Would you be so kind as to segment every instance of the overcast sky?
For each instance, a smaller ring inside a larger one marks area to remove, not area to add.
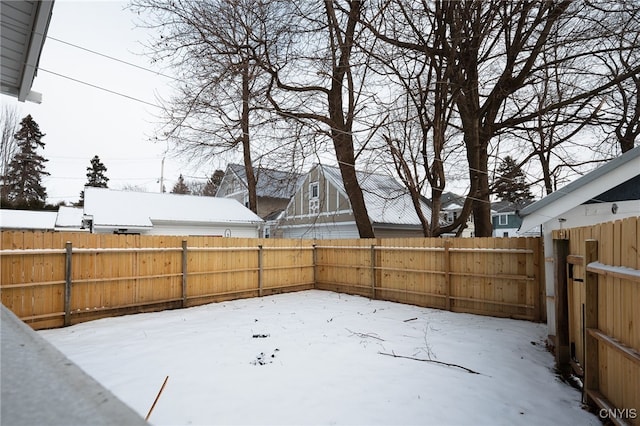
[[[64,43],[69,43],[148,68],[151,67],[140,43],[148,38],[146,31],[135,26],[134,15],[124,8],[128,2],[108,1],[78,1],[56,0],[37,75],[32,90],[43,94],[42,104],[21,103],[11,97],[1,95],[3,105],[16,105],[20,119],[30,113],[46,136],[42,139],[46,145],[42,154],[49,160],[45,168],[51,175],[42,180],[48,194],[48,202],[77,201],[86,181],[86,170],[93,155],[98,155],[107,168],[109,187],[118,189],[126,185],[140,186],[150,191],[159,191],[162,159],[167,145],[150,141],[158,122],[157,95],[166,97],[170,94],[169,79],[83,50]],[[223,165],[213,164],[196,170],[167,154],[164,167],[165,188],[170,191],[179,174],[204,178]],[[68,79],[75,79],[138,99],[145,103],[123,97]]]

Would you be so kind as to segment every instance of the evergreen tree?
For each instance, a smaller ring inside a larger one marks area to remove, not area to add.
[[[103,188],[107,188],[107,183],[110,179],[105,176],[107,169],[96,154],[91,160],[91,166],[86,168],[88,173],[86,175],[88,179],[86,186]]]
[[[213,174],[206,184],[203,190],[202,195],[207,196],[215,196],[225,174],[223,170],[217,169]]]
[[[501,200],[515,203],[527,200],[531,200],[533,196],[530,191],[530,184],[527,183],[525,175],[512,157],[507,156],[500,165],[497,170],[498,177],[494,182],[494,192]]]
[[[6,198],[2,200],[3,204],[7,204],[15,208],[41,208],[45,205],[46,197],[46,190],[41,183],[42,177],[50,174],[44,170],[47,160],[36,152],[38,148],[44,149],[45,144],[41,141],[45,134],[41,133],[38,125],[29,114],[21,121],[19,130],[14,136],[17,146],[17,151],[9,165],[5,181],[6,191],[2,191]]]
[[[107,170],[106,166],[101,162],[98,155],[95,155],[90,161],[90,166],[86,168],[87,172],[86,176],[88,180],[85,186],[103,188],[107,188],[107,183],[109,180],[105,174]],[[84,204],[84,191],[81,191],[80,196],[80,202],[76,205],[83,206]]]
[[[171,193],[178,194],[190,194],[190,192],[189,188],[185,182],[183,177],[180,173],[178,180],[174,186],[171,192]]]

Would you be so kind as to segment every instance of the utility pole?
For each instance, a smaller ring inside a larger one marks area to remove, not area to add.
[[[161,163],[160,185],[160,193],[163,193],[164,191],[164,165],[165,157],[163,156]]]

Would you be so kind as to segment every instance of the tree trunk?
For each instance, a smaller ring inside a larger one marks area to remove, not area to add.
[[[474,237],[491,237],[493,232],[492,226],[489,193],[488,164],[488,159],[486,145],[475,138],[471,138],[477,140],[474,142],[467,142],[467,155],[469,166],[469,177],[471,184],[471,189],[468,196],[472,198],[472,207],[475,230]]]
[[[325,5],[332,40],[334,60],[333,65],[331,87],[327,93],[328,113],[331,124],[331,133],[335,151],[345,189],[349,198],[354,217],[360,238],[374,238],[374,231],[366,207],[362,191],[357,179],[352,129],[355,112],[355,99],[351,76],[350,59],[354,41],[355,28],[359,18],[362,5],[360,1],[353,1],[349,3],[350,8],[343,37],[338,35],[342,32],[339,27],[339,22],[336,18],[332,3],[326,0]],[[346,75],[350,75],[347,79],[347,115],[343,109],[343,93]]]
[[[242,141],[244,165],[246,177],[250,210],[257,214],[257,205],[256,182],[252,161],[251,153],[249,129],[249,113],[250,109],[249,105],[250,93],[249,59],[244,59],[242,66],[242,114],[241,119]]]
[[[344,185],[346,191],[349,199],[360,238],[375,238],[373,229],[366,207],[362,190],[357,180],[353,143],[352,137],[350,133],[332,127],[332,138],[336,155]]]
[[[634,135],[633,129],[631,125],[626,129],[624,134],[617,132],[618,139],[622,154],[634,148],[635,142],[635,137],[638,135]],[[640,126],[638,126],[638,132],[640,132]]]

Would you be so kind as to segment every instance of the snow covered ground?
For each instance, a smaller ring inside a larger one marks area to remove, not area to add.
[[[105,319],[59,329],[38,332],[144,418],[149,410],[166,376],[170,376],[149,421],[155,425],[289,424],[384,425],[432,424],[437,425],[556,425],[561,424],[600,425],[598,418],[581,408],[580,393],[555,377],[552,355],[544,348],[545,325],[521,321],[453,313],[316,290],[213,304],[193,308]],[[381,353],[456,364],[479,374],[454,366],[390,356]]]

